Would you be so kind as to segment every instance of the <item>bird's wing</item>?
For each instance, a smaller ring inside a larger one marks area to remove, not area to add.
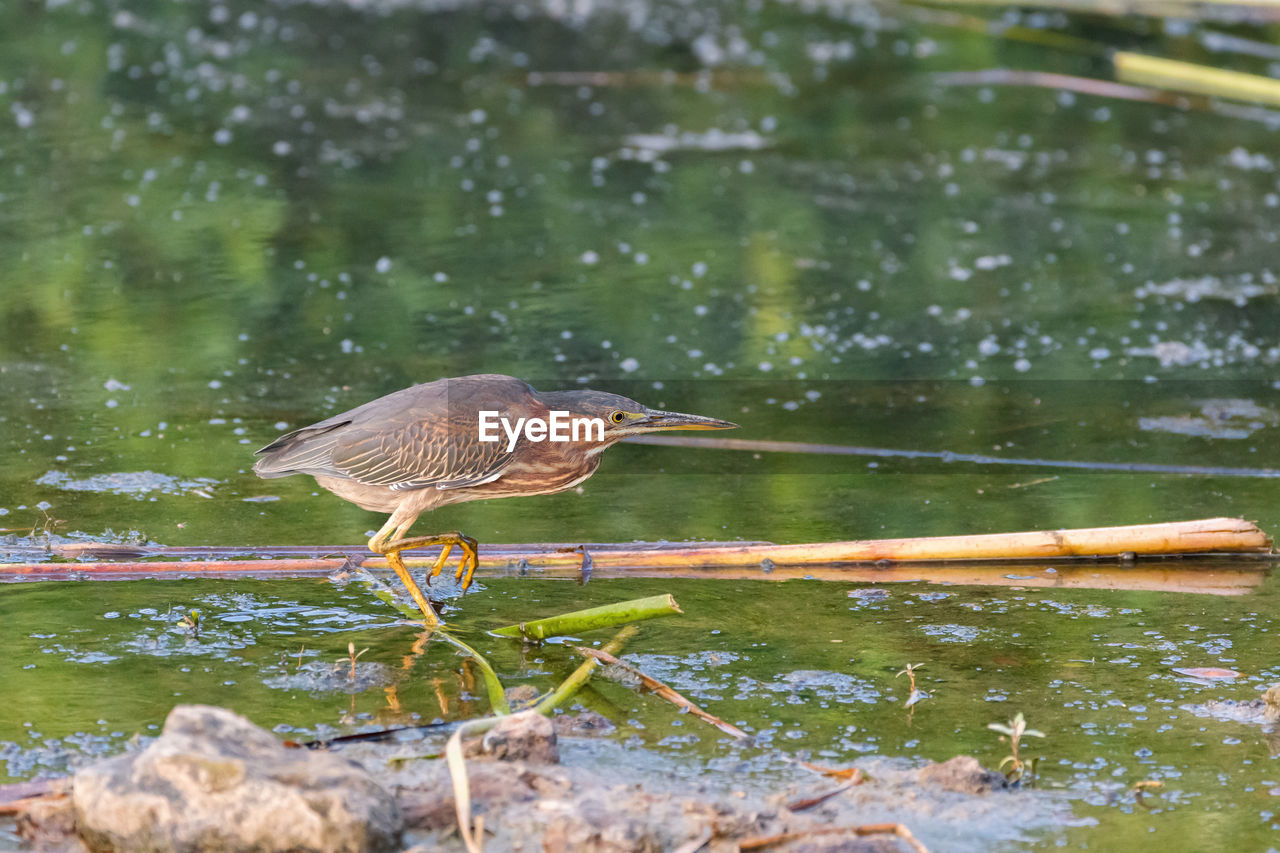
[[[509,377],[483,376],[441,381],[411,388],[385,399],[397,398],[395,404],[372,408],[373,417],[358,417],[345,429],[337,432],[330,460],[342,475],[368,485],[385,486],[397,491],[425,488],[453,489],[479,485],[498,479],[513,459],[505,440],[480,442],[478,416],[480,410],[497,410],[513,406],[519,411],[545,415],[545,410],[526,383]]]
[[[299,473],[342,478],[399,491],[425,488],[454,489],[483,484],[499,478],[514,456],[506,451],[507,441],[480,442],[477,415],[482,410],[507,409],[545,416],[546,410],[526,383],[508,376],[486,375],[435,381],[405,389],[283,436],[258,452],[263,455],[254,468],[261,477],[276,477]]]
[[[424,488],[452,489],[478,485],[498,478],[511,460],[512,454],[507,453],[503,442],[479,442],[474,424],[463,428],[450,422],[416,421],[374,430],[350,429],[339,437],[331,453],[331,463],[345,477],[367,485],[386,486],[396,491]]]

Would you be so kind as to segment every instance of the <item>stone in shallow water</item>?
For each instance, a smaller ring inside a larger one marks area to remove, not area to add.
[[[553,722],[533,709],[504,717],[491,729],[469,746],[464,752],[470,757],[487,757],[504,761],[526,761],[534,763],[557,763],[559,759],[557,744],[557,736]]]
[[[378,851],[396,846],[403,821],[393,797],[359,766],[331,754],[286,748],[275,737],[234,713],[214,706],[177,706],[168,717],[162,734],[143,751],[113,758],[78,772],[73,783],[77,824],[84,839],[92,849],[167,851],[243,850]]]
[[[957,756],[945,762],[931,764],[921,769],[919,777],[922,784],[935,785],[945,790],[974,795],[982,795],[995,790],[1006,790],[1009,786],[1006,777],[1000,773],[985,769],[972,756]]]

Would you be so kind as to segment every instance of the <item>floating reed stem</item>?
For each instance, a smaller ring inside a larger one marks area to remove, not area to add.
[[[499,636],[538,641],[554,636],[574,635],[595,629],[640,621],[657,617],[683,613],[669,593],[646,598],[620,602],[546,618],[502,627],[492,632]]]

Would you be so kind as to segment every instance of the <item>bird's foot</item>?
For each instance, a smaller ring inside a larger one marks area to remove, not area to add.
[[[394,540],[385,544],[386,553],[411,549],[441,545],[441,551],[431,569],[429,577],[433,578],[439,575],[455,546],[463,552],[455,573],[455,580],[461,582],[462,590],[468,589],[472,582],[475,570],[478,566],[478,541],[457,531],[447,533]]]

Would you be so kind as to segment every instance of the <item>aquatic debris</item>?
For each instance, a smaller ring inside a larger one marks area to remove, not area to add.
[[[956,643],[971,643],[989,631],[988,629],[971,626],[951,624],[943,625],[919,625],[921,631],[941,642]]]
[[[1222,277],[1209,275],[1191,279],[1178,278],[1162,283],[1149,282],[1135,289],[1135,298],[1142,299],[1152,296],[1166,297],[1193,303],[1206,299],[1213,299],[1227,301],[1242,308],[1248,300],[1259,297],[1276,295],[1280,290],[1274,277],[1268,272],[1261,283],[1255,281],[1252,274]]]
[[[543,714],[549,714],[557,707],[563,704],[573,697],[600,664],[595,658],[589,658],[581,665],[553,691],[535,705],[534,709]],[[602,647],[601,651],[607,654],[617,654],[639,630],[635,625],[629,624],[622,627],[609,642]]]
[[[929,853],[928,849],[918,840],[903,823],[871,824],[855,826],[822,828],[796,832],[781,833],[770,836],[756,837],[742,840],[737,844],[740,851],[758,850],[811,837],[848,834],[858,836],[883,835],[894,835],[902,839],[915,853]]]
[[[860,771],[854,767],[853,773],[846,782],[830,790],[814,796],[789,801],[784,805],[790,812],[799,812],[819,805],[844,791],[863,783],[864,779]]]
[[[1246,399],[1209,399],[1200,401],[1200,415],[1184,414],[1171,416],[1139,418],[1139,426],[1141,430],[1220,439],[1243,439],[1264,428],[1280,426],[1280,413]]]
[[[1130,790],[1134,797],[1136,804],[1147,809],[1151,809],[1154,807],[1145,801],[1144,796],[1147,791],[1162,788],[1164,783],[1159,780],[1150,779],[1138,781],[1134,783]]]
[[[646,689],[663,699],[728,734],[735,738],[746,740],[750,738],[746,732],[705,711],[664,683],[625,663],[607,652],[578,646],[577,651],[581,654],[625,671],[639,679]]]
[[[1211,700],[1202,704],[1190,704],[1179,706],[1184,710],[1191,712],[1197,716],[1208,717],[1221,721],[1254,724],[1272,725],[1280,721],[1280,686],[1273,686],[1266,691],[1262,697],[1243,701],[1229,700]]]
[[[470,787],[462,750],[462,738],[465,732],[469,733],[471,727],[478,727],[490,722],[482,719],[465,723],[453,733],[447,742],[445,756],[452,784],[459,833],[468,853],[481,853],[481,843],[484,837],[484,816],[480,815],[472,822]]]
[[[494,716],[468,721],[454,731],[447,742],[445,756],[453,790],[458,829],[468,853],[480,853],[484,836],[483,815],[472,822],[469,779],[462,747],[462,737],[472,733],[480,734],[499,727],[512,725],[513,718],[525,715],[548,715],[575,695],[599,665],[597,659],[589,658],[561,684],[531,709],[516,715]],[[638,630],[635,625],[626,625],[602,648],[605,653],[619,652]]]
[[[734,132],[726,132],[715,128],[704,133],[686,132],[678,134],[632,134],[625,137],[624,144],[630,148],[660,154],[681,150],[703,151],[712,152],[738,150],[759,150],[768,147],[771,143],[769,139],[754,131]]]
[[[398,672],[388,665],[376,662],[357,663],[344,657],[335,662],[309,661],[293,672],[262,679],[265,685],[273,689],[305,691],[313,695],[336,693],[360,694],[371,688],[388,686],[398,680]]]
[[[149,471],[100,474],[77,480],[66,472],[51,470],[34,481],[37,485],[50,486],[66,491],[106,493],[132,496],[140,500],[147,495],[154,493],[177,495],[192,494],[206,498],[212,498],[211,490],[221,482],[211,478],[181,478]]]
[[[192,639],[199,641],[201,613],[197,608],[191,608],[187,613],[182,616],[181,623],[186,629],[190,631]]]

